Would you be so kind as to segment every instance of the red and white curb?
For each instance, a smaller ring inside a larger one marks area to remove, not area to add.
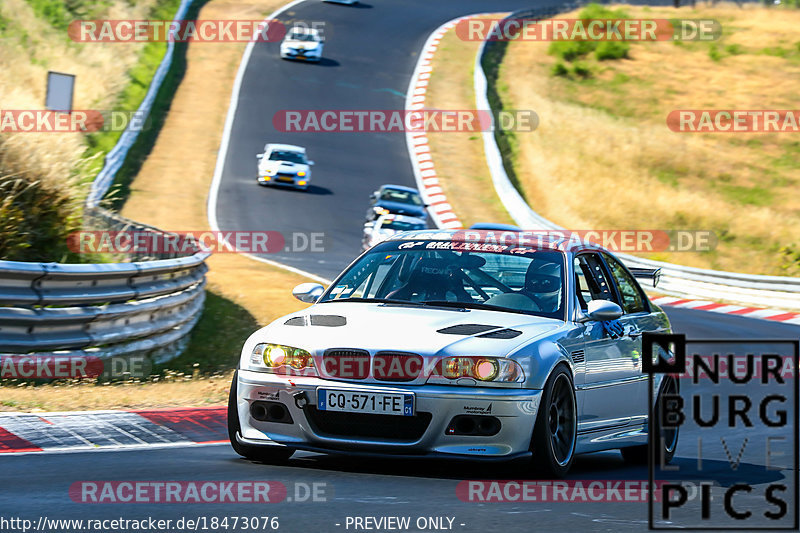
[[[707,300],[684,299],[668,296],[652,297],[650,300],[660,306],[666,306],[713,312],[740,316],[751,318],[756,318],[791,324],[800,325],[800,313],[796,312],[790,312],[774,309],[749,307],[740,305],[736,305],[714,302]]]
[[[446,197],[440,185],[431,155],[427,134],[423,132],[406,131],[407,145],[416,182],[423,198],[429,206],[428,210],[438,228],[449,229],[461,229],[463,226]],[[444,34],[459,22],[476,16],[489,15],[487,13],[464,16],[454,19],[437,28],[428,38],[421,51],[406,94],[405,112],[425,110],[427,86],[433,69],[432,60]]]
[[[31,413],[0,413],[0,454],[72,452],[92,450],[116,450],[130,448],[180,446],[228,442],[226,407],[206,407],[202,408],[174,408],[128,411],[111,410],[101,411]]]

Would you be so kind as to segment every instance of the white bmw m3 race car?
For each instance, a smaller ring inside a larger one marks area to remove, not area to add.
[[[642,332],[670,332],[670,323],[661,309],[649,301],[631,272],[605,249],[555,240],[536,246],[511,246],[463,242],[458,232],[400,232],[360,256],[326,289],[310,282],[294,288],[296,298],[315,305],[277,320],[253,334],[245,343],[230,392],[229,433],[234,450],[245,457],[267,461],[284,461],[296,450],[493,460],[532,457],[532,465],[554,476],[564,476],[578,453],[621,448],[626,460],[642,462],[647,456],[648,420],[648,378],[641,370]],[[677,430],[656,428],[663,444],[660,454],[665,462],[671,459],[677,443]],[[678,380],[670,375],[654,380],[656,402],[678,390]]]

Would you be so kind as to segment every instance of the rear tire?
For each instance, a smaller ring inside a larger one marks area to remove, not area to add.
[[[660,425],[660,417],[659,413],[665,394],[673,395],[678,393],[678,387],[677,380],[671,376],[666,376],[662,385],[655,405],[654,414],[655,433],[658,437],[656,456],[657,464],[669,464],[673,458],[677,447],[679,428],[662,429]],[[647,464],[649,459],[649,449],[648,444],[622,448],[621,451],[624,461],[633,464]]]
[[[572,377],[565,366],[559,365],[553,371],[546,382],[538,411],[531,444],[533,453],[532,466],[543,474],[562,479],[568,472],[573,462],[577,436],[577,405]]]
[[[234,374],[229,394],[227,419],[228,427],[228,433],[232,448],[238,454],[250,460],[276,464],[283,463],[291,457],[295,450],[282,445],[254,446],[239,443],[236,437],[241,431],[237,405],[237,392],[238,370]]]

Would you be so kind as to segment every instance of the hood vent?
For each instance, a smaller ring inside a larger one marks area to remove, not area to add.
[[[283,325],[296,326],[305,326],[309,325],[313,326],[338,327],[346,325],[347,321],[344,316],[334,315],[311,315],[307,317],[303,316],[293,317],[285,321]]]
[[[523,333],[520,331],[508,328],[504,328],[479,335],[477,336],[481,338],[506,339],[511,339],[517,337]]]
[[[310,315],[311,326],[315,326],[338,327],[346,325],[347,322],[345,316],[333,315]]]
[[[500,328],[500,326],[485,325],[479,324],[460,324],[437,330],[437,332],[444,334],[457,335],[463,335],[467,336],[471,335],[475,335]]]
[[[583,363],[585,359],[585,354],[583,349],[579,350],[577,350],[570,353],[571,357],[573,361],[573,363],[577,364],[579,363]]]

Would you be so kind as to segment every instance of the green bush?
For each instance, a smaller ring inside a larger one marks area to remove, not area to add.
[[[604,41],[599,43],[595,51],[595,55],[598,61],[609,60],[614,60],[623,58],[627,58],[630,48],[630,44],[623,41]]]
[[[582,78],[587,78],[591,77],[592,73],[588,65],[583,63],[577,62],[574,65],[573,72],[578,76]]]
[[[740,44],[731,44],[725,47],[726,54],[727,53],[730,55],[739,55],[744,54],[744,51]]]
[[[80,229],[80,205],[70,193],[68,189],[26,172],[15,174],[5,173],[0,176],[0,259],[19,261],[54,261],[61,260],[71,255],[67,248],[67,236],[72,232]]]
[[[549,45],[548,52],[550,55],[554,55],[565,61],[573,61],[594,51],[597,46],[597,42],[591,41],[554,41]]]
[[[569,72],[568,68],[560,61],[557,61],[551,68],[551,74],[554,76],[567,76]]]
[[[709,56],[711,60],[717,62],[721,60],[723,56],[715,44],[712,44],[709,49]]]

